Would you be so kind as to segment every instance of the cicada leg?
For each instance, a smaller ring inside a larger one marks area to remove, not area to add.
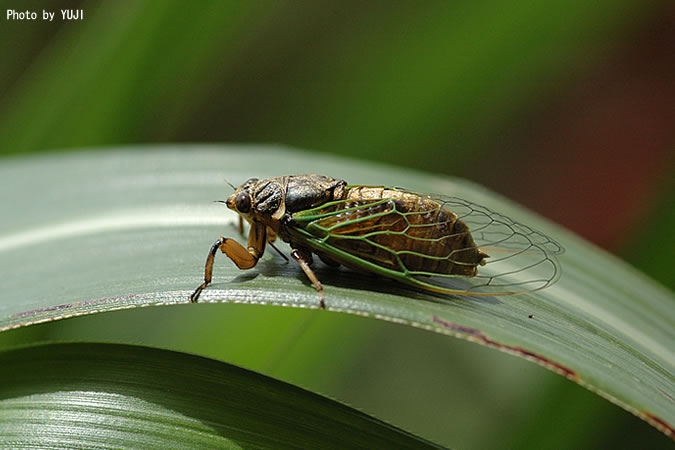
[[[289,260],[286,255],[279,250],[274,244],[277,238],[277,234],[270,228],[268,226],[267,231],[267,243],[274,249],[272,250],[276,251],[288,264]]]
[[[231,259],[239,269],[246,270],[254,267],[263,255],[266,243],[266,229],[265,225],[253,221],[249,235],[248,248],[245,248],[235,240],[229,238],[221,237],[212,245],[206,260],[204,282],[199,286],[195,290],[190,297],[191,302],[196,303],[202,290],[212,281],[213,266],[216,253],[219,250]]]
[[[277,235],[272,228],[268,227],[267,230],[267,239],[268,243],[272,243],[277,240]]]
[[[320,296],[320,307],[325,310],[325,297],[323,287],[316,275],[312,270],[310,266],[312,256],[311,253],[301,249],[293,248],[291,251],[291,256],[299,265],[314,287],[318,292]]]

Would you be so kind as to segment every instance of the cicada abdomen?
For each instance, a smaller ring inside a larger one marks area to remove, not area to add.
[[[464,295],[508,295],[541,289],[555,282],[561,271],[555,256],[563,248],[544,235],[480,206],[461,199],[381,187],[349,186],[344,198],[313,209],[294,214],[293,218],[303,239],[320,255],[358,269],[366,270],[432,291]]]

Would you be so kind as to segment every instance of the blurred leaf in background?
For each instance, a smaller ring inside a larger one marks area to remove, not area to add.
[[[673,195],[675,131],[675,58],[675,7],[672,1],[604,0],[589,3],[580,0],[452,2],[288,2],[202,1],[197,7],[177,1],[70,1],[66,7],[47,1],[2,1],[2,9],[57,11],[54,22],[3,20],[0,27],[0,152],[4,155],[129,143],[178,142],[272,142],[462,176],[499,191],[629,260],[673,289],[672,260],[675,249]],[[583,401],[563,380],[555,380],[547,395],[560,406],[540,415],[542,422],[572,424]],[[378,343],[398,338],[400,330],[373,327],[363,338]],[[83,21],[58,20],[60,7],[85,9]],[[453,366],[459,378],[470,375]],[[623,429],[621,420],[612,426]]]

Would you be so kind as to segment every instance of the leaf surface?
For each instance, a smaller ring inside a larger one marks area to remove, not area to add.
[[[225,199],[231,192],[224,179],[237,184],[248,178],[308,172],[322,173],[360,184],[403,186],[412,190],[460,197],[484,206],[541,231],[561,243],[567,252],[559,257],[563,275],[553,287],[524,295],[470,298],[432,295],[383,279],[317,264],[315,271],[325,286],[327,309],[402,323],[478,342],[531,360],[567,377],[627,409],[671,436],[675,415],[675,354],[675,313],[673,294],[616,258],[492,192],[465,181],[276,148],[245,146],[163,146],[8,160],[0,167],[1,201],[8,209],[0,229],[0,270],[5,275],[1,281],[0,329],[4,330],[66,317],[141,306],[188,303],[188,295],[201,280],[206,251],[219,235],[236,237],[235,216],[215,200]],[[269,251],[256,268],[242,273],[221,255],[217,257],[213,284],[201,294],[201,302],[236,302],[318,308],[318,296],[297,267]]]
[[[66,447],[97,448],[318,448],[420,448],[436,446],[339,403],[279,381],[222,362],[170,351],[125,345],[80,343],[37,346],[0,353],[0,442],[0,446],[7,448],[41,448]]]

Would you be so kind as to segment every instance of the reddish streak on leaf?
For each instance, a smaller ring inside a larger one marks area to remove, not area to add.
[[[672,439],[675,439],[675,429],[670,425],[663,420],[656,416],[646,411],[642,411],[641,414],[646,418],[644,419],[653,426],[661,431]]]
[[[103,303],[110,300],[106,298],[101,299],[91,300],[77,302],[66,304],[62,304],[49,307],[41,308],[36,309],[12,314],[11,318],[20,318],[40,314],[40,313],[64,310],[77,307],[95,304],[99,303]]]
[[[517,354],[534,361],[566,377],[578,382],[579,378],[575,371],[559,363],[518,346],[505,345],[492,340],[479,330],[458,324],[433,316],[432,321],[452,331],[468,335],[473,339],[489,346]],[[654,415],[645,411],[638,411],[632,410],[653,426],[671,438],[675,440],[675,429],[665,421]],[[673,399],[669,395],[664,393],[667,397]]]
[[[666,392],[659,388],[657,388],[663,395],[671,401],[675,402],[675,399],[670,395]]]
[[[469,335],[476,340],[486,345],[517,354],[534,361],[570,379],[576,380],[578,376],[575,371],[563,365],[548,358],[518,346],[506,345],[492,340],[479,330],[461,325],[433,316],[431,321],[453,331]]]

